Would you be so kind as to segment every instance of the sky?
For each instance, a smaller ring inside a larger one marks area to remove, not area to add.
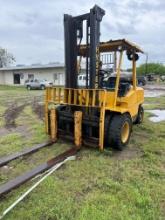
[[[0,16],[0,46],[5,48],[15,56],[16,60],[16,64],[24,64],[28,65],[36,63],[40,63],[45,64],[51,62],[57,62],[64,63],[64,44],[63,21],[63,14],[71,14],[74,16],[85,13],[96,4],[103,8],[106,12],[101,24],[101,41],[107,41],[111,39],[121,39],[125,38],[141,46],[142,48],[148,55],[149,62],[161,62],[165,64],[165,45],[164,41],[165,35],[165,0],[94,0],[85,1],[81,0],[59,0],[0,0],[1,15]],[[145,62],[145,56],[141,56],[139,63]]]

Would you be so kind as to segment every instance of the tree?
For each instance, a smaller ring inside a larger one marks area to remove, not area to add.
[[[165,66],[163,64],[157,63],[150,63],[146,64],[142,64],[138,67],[137,68],[137,74],[140,75],[145,75],[146,73],[150,74],[148,73],[153,73],[157,75],[165,75]]]
[[[14,56],[5,49],[0,47],[0,68],[5,67],[14,62],[15,62],[15,60]]]

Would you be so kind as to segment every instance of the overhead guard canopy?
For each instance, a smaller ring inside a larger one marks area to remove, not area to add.
[[[103,53],[104,52],[112,52],[122,50],[124,50],[132,52],[140,53],[144,53],[144,51],[138,46],[133,43],[132,43],[125,39],[120,39],[118,40],[112,40],[105,42],[100,42],[99,49],[99,51]],[[79,54],[80,56],[84,56],[85,58],[87,50],[86,48],[86,45],[81,45],[80,47]]]

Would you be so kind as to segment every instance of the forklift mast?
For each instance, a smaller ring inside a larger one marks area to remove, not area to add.
[[[67,14],[64,15],[64,28],[65,50],[65,88],[77,88],[78,86],[77,80],[78,72],[78,59],[80,47],[83,37],[85,37],[87,47],[86,62],[86,88],[93,89],[98,87],[99,79],[99,71],[100,55],[99,51],[100,35],[100,22],[102,21],[102,17],[105,15],[105,11],[96,5],[91,9],[90,8],[90,13],[84,14],[79,16],[73,17]],[[83,24],[84,20],[86,25],[86,38],[84,35]]]

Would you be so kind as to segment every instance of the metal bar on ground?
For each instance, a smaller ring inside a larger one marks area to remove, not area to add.
[[[29,189],[22,195],[11,205],[4,211],[0,217],[1,220],[7,213],[8,213],[20,202],[32,191],[41,183],[49,176],[61,166],[69,160],[75,160],[75,156],[70,156],[68,157],[63,161],[57,164],[47,171],[49,172],[47,173],[37,182]]]
[[[7,156],[5,156],[1,158],[0,159],[0,167],[10,162],[11,161],[23,156],[25,156],[25,155],[33,153],[44,147],[48,146],[52,144],[52,141],[47,141],[49,142],[45,142],[41,144],[35,145],[35,146],[31,148],[25,149],[23,151],[17,152]]]
[[[26,174],[21,175],[10,181],[1,186],[0,187],[0,197],[5,194],[6,194],[12,190],[18,187],[40,173],[41,173],[49,169],[55,165],[61,162],[67,158],[67,157],[75,155],[77,151],[78,150],[74,147],[57,156],[42,164],[38,166],[32,170],[25,173]]]

